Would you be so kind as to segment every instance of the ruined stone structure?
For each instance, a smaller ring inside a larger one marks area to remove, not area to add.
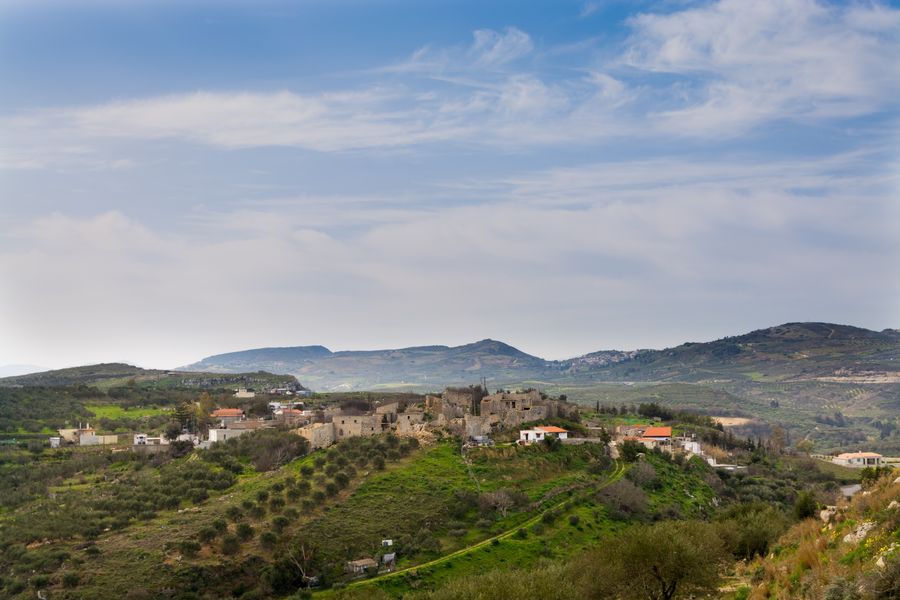
[[[327,447],[334,443],[335,439],[335,431],[333,423],[312,423],[312,424],[296,429],[295,433],[307,439],[310,445],[310,450],[314,450]]]
[[[425,426],[425,417],[424,412],[406,412],[397,414],[396,415],[395,427],[398,434],[402,435],[423,430]]]
[[[533,390],[525,392],[500,392],[490,395],[484,395],[480,388],[456,389],[449,388],[440,396],[426,396],[426,410],[433,415],[435,425],[447,427],[451,432],[471,438],[488,435],[495,429],[513,428],[523,423],[557,417],[570,417],[577,412],[577,406],[563,401],[542,398],[540,392]]]
[[[335,439],[340,440],[354,437],[375,435],[384,431],[383,426],[383,415],[338,415],[333,417],[333,424],[335,432]]]

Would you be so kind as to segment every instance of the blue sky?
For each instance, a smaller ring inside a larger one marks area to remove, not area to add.
[[[900,4],[798,0],[690,2],[342,2],[8,1],[0,2],[0,306],[0,362],[55,367],[110,359],[169,368],[209,354],[255,346],[324,344],[336,350],[501,339],[533,353],[555,359],[606,348],[662,347],[797,320],[834,321],[877,329],[900,326],[898,176],[898,104],[900,77]]]

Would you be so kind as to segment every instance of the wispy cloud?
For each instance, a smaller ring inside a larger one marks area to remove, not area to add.
[[[719,136],[742,132],[752,126],[772,120],[819,119],[856,116],[873,112],[891,103],[900,89],[900,63],[894,58],[900,54],[900,11],[875,4],[828,5],[814,0],[774,0],[770,2],[745,2],[741,0],[723,0],[712,4],[668,14],[642,14],[631,19],[632,33],[624,58],[626,64],[642,71],[680,75],[686,79],[677,88],[685,97],[676,107],[653,111],[667,130],[688,134]]]
[[[514,27],[510,27],[501,33],[488,29],[476,30],[473,35],[475,40],[469,53],[474,57],[474,64],[483,67],[496,67],[505,65],[529,54],[533,49],[533,44],[529,35]]]
[[[517,28],[475,30],[471,44],[454,47],[423,47],[406,60],[370,74],[369,81],[355,89],[306,93],[290,91],[205,91],[114,101],[89,106],[33,111],[8,119],[3,126],[22,142],[3,150],[0,168],[38,168],[56,153],[36,146],[34,140],[54,139],[53,147],[90,147],[99,139],[171,139],[229,149],[283,146],[326,152],[409,147],[440,143],[461,143],[518,149],[565,144],[607,144],[624,137],[647,140],[684,135],[728,139],[758,125],[781,120],[809,123],[872,114],[889,106],[900,91],[900,34],[900,11],[877,4],[830,5],[811,0],[775,0],[768,2],[723,1],[661,14],[641,14],[628,21],[632,33],[616,58],[561,71],[523,59],[534,53],[532,37]],[[105,158],[111,165],[123,157]]]

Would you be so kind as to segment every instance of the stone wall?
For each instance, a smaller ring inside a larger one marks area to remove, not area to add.
[[[296,429],[295,433],[307,439],[310,445],[310,450],[314,450],[327,447],[334,443],[335,439],[335,429],[333,423],[315,423]]]

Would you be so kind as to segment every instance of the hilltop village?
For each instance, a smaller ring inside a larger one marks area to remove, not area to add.
[[[610,427],[607,423],[582,418],[586,408],[559,398],[551,398],[535,389],[519,391],[500,390],[490,395],[481,387],[447,388],[440,394],[412,395],[408,398],[372,400],[365,402],[305,402],[310,392],[299,386],[284,386],[265,390],[268,412],[265,416],[251,417],[240,407],[216,407],[204,417],[207,427],[188,426],[163,433],[101,434],[90,423],[60,430],[49,440],[51,449],[64,445],[93,446],[104,445],[145,454],[169,453],[175,445],[208,449],[214,444],[236,438],[253,431],[278,428],[288,430],[306,439],[311,451],[327,448],[344,440],[390,433],[400,437],[413,437],[426,442],[444,433],[461,439],[464,446],[493,446],[495,434],[525,446],[555,438],[564,444],[602,443],[608,445],[614,457],[623,443],[631,443],[689,457],[698,456],[714,468],[739,470],[747,467],[721,461],[721,452],[707,453],[696,434],[686,430],[675,436],[672,426],[662,426],[658,417],[645,424],[637,423]],[[854,452],[816,458],[852,468],[880,467],[883,456],[873,452]],[[238,387],[232,397],[244,401],[256,398],[256,392]],[[578,423],[577,431],[567,430],[550,422]]]
[[[653,541],[689,540],[689,535],[666,525],[704,528],[703,539],[718,539],[717,519],[731,519],[727,530],[757,535],[757,520],[741,521],[744,510],[773,522],[758,550],[738,544],[728,554],[741,561],[762,553],[787,528],[792,511],[806,519],[819,504],[834,513],[848,498],[888,471],[891,460],[871,452],[848,452],[837,456],[813,455],[809,446],[775,429],[754,439],[728,429],[738,420],[675,408],[669,398],[638,397],[636,402],[580,404],[533,389],[485,391],[484,386],[453,387],[434,394],[403,392],[344,392],[316,394],[286,380],[271,380],[252,389],[247,381],[213,389],[128,385],[107,392],[76,386],[57,390],[46,403],[49,411],[83,402],[83,411],[55,423],[57,435],[35,439],[6,448],[13,486],[0,493],[13,518],[0,521],[0,536],[14,552],[0,553],[0,571],[11,573],[11,590],[52,592],[52,598],[75,586],[86,597],[182,597],[159,595],[160,589],[190,590],[197,599],[307,596],[329,588],[375,586],[396,598],[424,585],[438,585],[450,568],[462,581],[483,571],[520,563],[529,569],[548,557],[581,573],[577,558],[597,547],[625,547],[634,531]],[[124,547],[130,561],[147,561],[153,569],[125,580],[110,576]],[[7,388],[6,397],[32,400],[45,389]],[[75,558],[50,563],[62,551]],[[686,550],[681,547],[659,551],[667,556]],[[602,594],[573,594],[567,597],[610,597]],[[198,569],[210,569],[197,585]],[[40,574],[28,571],[43,560]]]

